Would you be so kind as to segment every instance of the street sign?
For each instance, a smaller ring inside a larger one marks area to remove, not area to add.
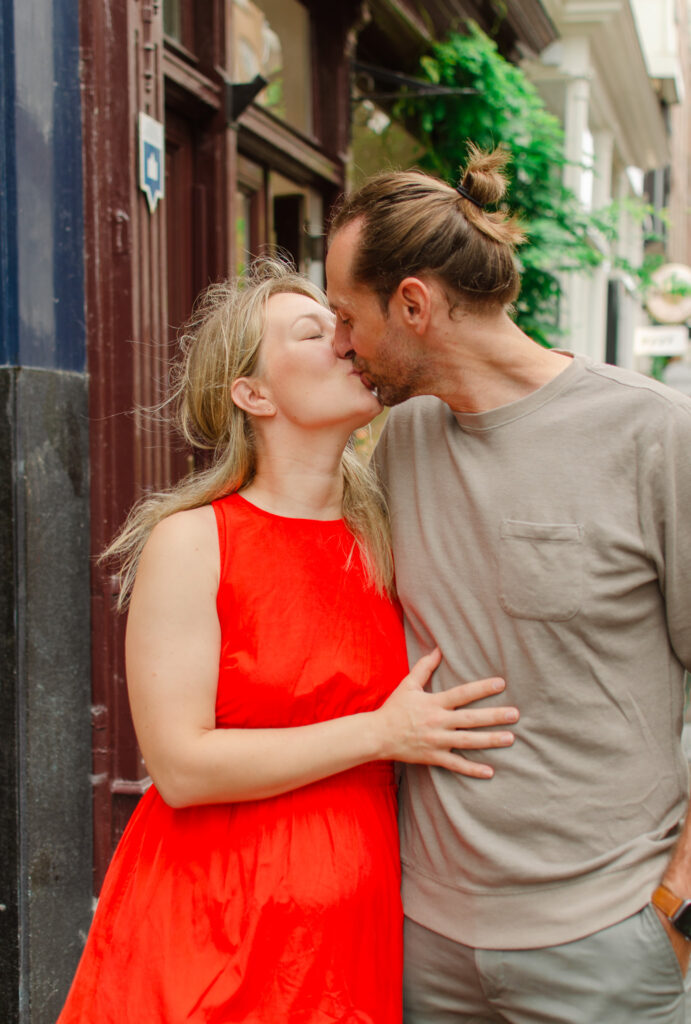
[[[682,355],[686,353],[689,341],[689,329],[683,325],[671,325],[669,326],[644,326],[635,328],[634,335],[634,354],[638,355],[663,356]]]
[[[140,111],[139,116],[139,179],[140,187],[146,196],[150,212],[153,213],[159,198],[163,198],[165,193],[164,164],[165,147],[164,140],[164,128],[163,124]]]

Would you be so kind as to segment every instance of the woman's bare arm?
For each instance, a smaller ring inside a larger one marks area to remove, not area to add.
[[[173,807],[271,797],[372,760],[395,760],[439,765],[466,775],[489,778],[492,769],[451,751],[462,748],[475,749],[510,745],[514,736],[504,731],[477,732],[477,727],[493,728],[518,719],[514,708],[464,709],[463,705],[502,690],[503,680],[481,680],[434,695],[422,689],[439,662],[439,651],[422,658],[380,709],[300,727],[256,729],[215,728],[215,710],[221,638],[216,606],[219,571],[219,554],[214,509],[207,507],[173,515],[155,528],[143,552],[131,600],[126,645],[128,687],[136,733],[148,770],[163,798]]]

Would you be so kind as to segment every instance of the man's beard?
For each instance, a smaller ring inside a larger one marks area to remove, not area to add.
[[[391,407],[400,404],[410,398],[420,394],[419,388],[414,381],[398,382],[394,383],[377,379],[374,389],[376,396],[383,406]]]
[[[362,365],[357,358],[354,365],[370,385],[370,389],[382,404],[388,407],[394,406],[424,392],[422,374],[419,369],[410,366],[390,367],[388,360],[373,373],[366,364]]]
[[[355,367],[371,385],[371,389],[382,404],[388,407],[397,405],[417,395],[425,393],[423,366],[411,358],[406,359],[401,340],[397,340],[394,336],[388,335],[383,340],[382,350],[378,356],[376,370],[357,357],[353,360]]]

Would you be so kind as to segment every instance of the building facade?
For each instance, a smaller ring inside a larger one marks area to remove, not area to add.
[[[621,267],[643,264],[645,230],[662,236],[656,245],[678,262],[688,263],[688,227],[685,211],[688,206],[688,112],[685,99],[688,68],[688,16],[686,0],[606,0],[585,3],[580,0],[542,0],[559,37],[536,58],[523,64],[551,111],[557,115],[564,126],[566,154],[570,162],[565,171],[565,181],[588,210],[600,210],[615,202],[619,209],[618,237],[614,244],[593,233],[592,244],[603,252],[604,260],[592,274],[565,274],[560,326],[568,347],[599,359],[646,371],[649,363],[637,360],[634,351],[634,329],[647,321],[641,292],[635,279]],[[649,205],[670,211],[670,226],[651,215],[642,220],[636,210]]]
[[[31,1005],[54,1007],[55,981],[72,969],[90,914],[91,828],[89,707],[90,703],[88,390],[84,290],[79,14],[75,3],[56,2],[0,4],[0,386],[2,393],[0,425],[2,570],[0,588],[2,659],[0,678],[0,1004],[4,1021],[30,1020]]]
[[[129,719],[123,665],[123,619],[114,610],[115,580],[96,560],[136,499],[148,490],[167,486],[190,469],[190,455],[179,447],[164,421],[140,413],[163,398],[177,327],[189,316],[195,296],[208,282],[243,272],[251,255],[276,246],[292,255],[305,274],[322,281],[324,215],[344,185],[349,115],[349,51],[361,4],[324,5],[293,0],[217,0],[199,5],[186,0],[21,0],[4,0],[0,6],[1,99],[0,192],[2,463],[3,575],[0,602],[3,617],[0,752],[0,995],[3,1020],[52,1024],[59,1012],[79,956],[108,859],[147,780]]]

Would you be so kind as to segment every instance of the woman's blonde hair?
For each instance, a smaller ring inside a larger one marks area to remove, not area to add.
[[[331,236],[351,222],[361,218],[362,228],[350,271],[352,282],[366,285],[376,293],[385,313],[392,295],[404,277],[430,271],[448,288],[451,307],[461,298],[479,308],[511,305],[519,293],[520,279],[514,256],[515,247],[524,239],[516,218],[501,210],[487,211],[483,207],[497,202],[504,196],[507,184],[504,169],[509,155],[501,148],[485,153],[471,143],[468,147],[469,156],[459,182],[464,194],[442,181],[418,171],[384,172],[368,180],[357,191],[343,197],[331,221]]]
[[[249,484],[255,475],[257,462],[256,440],[250,416],[230,399],[231,385],[237,378],[257,373],[269,297],[282,293],[300,293],[326,306],[324,292],[282,260],[265,258],[256,262],[246,278],[211,285],[200,297],[188,322],[181,330],[179,338],[181,352],[171,371],[171,393],[165,405],[174,412],[175,423],[186,442],[194,449],[210,453],[209,467],[193,471],[170,490],[148,495],[134,506],[120,532],[100,558],[119,562],[120,591],[117,606],[120,611],[127,606],[143,547],[156,523],[177,512],[204,506]],[[384,499],[373,473],[362,463],[349,442],[342,456],[344,520],[354,535],[369,581],[380,591],[392,592],[393,570],[388,519]]]

